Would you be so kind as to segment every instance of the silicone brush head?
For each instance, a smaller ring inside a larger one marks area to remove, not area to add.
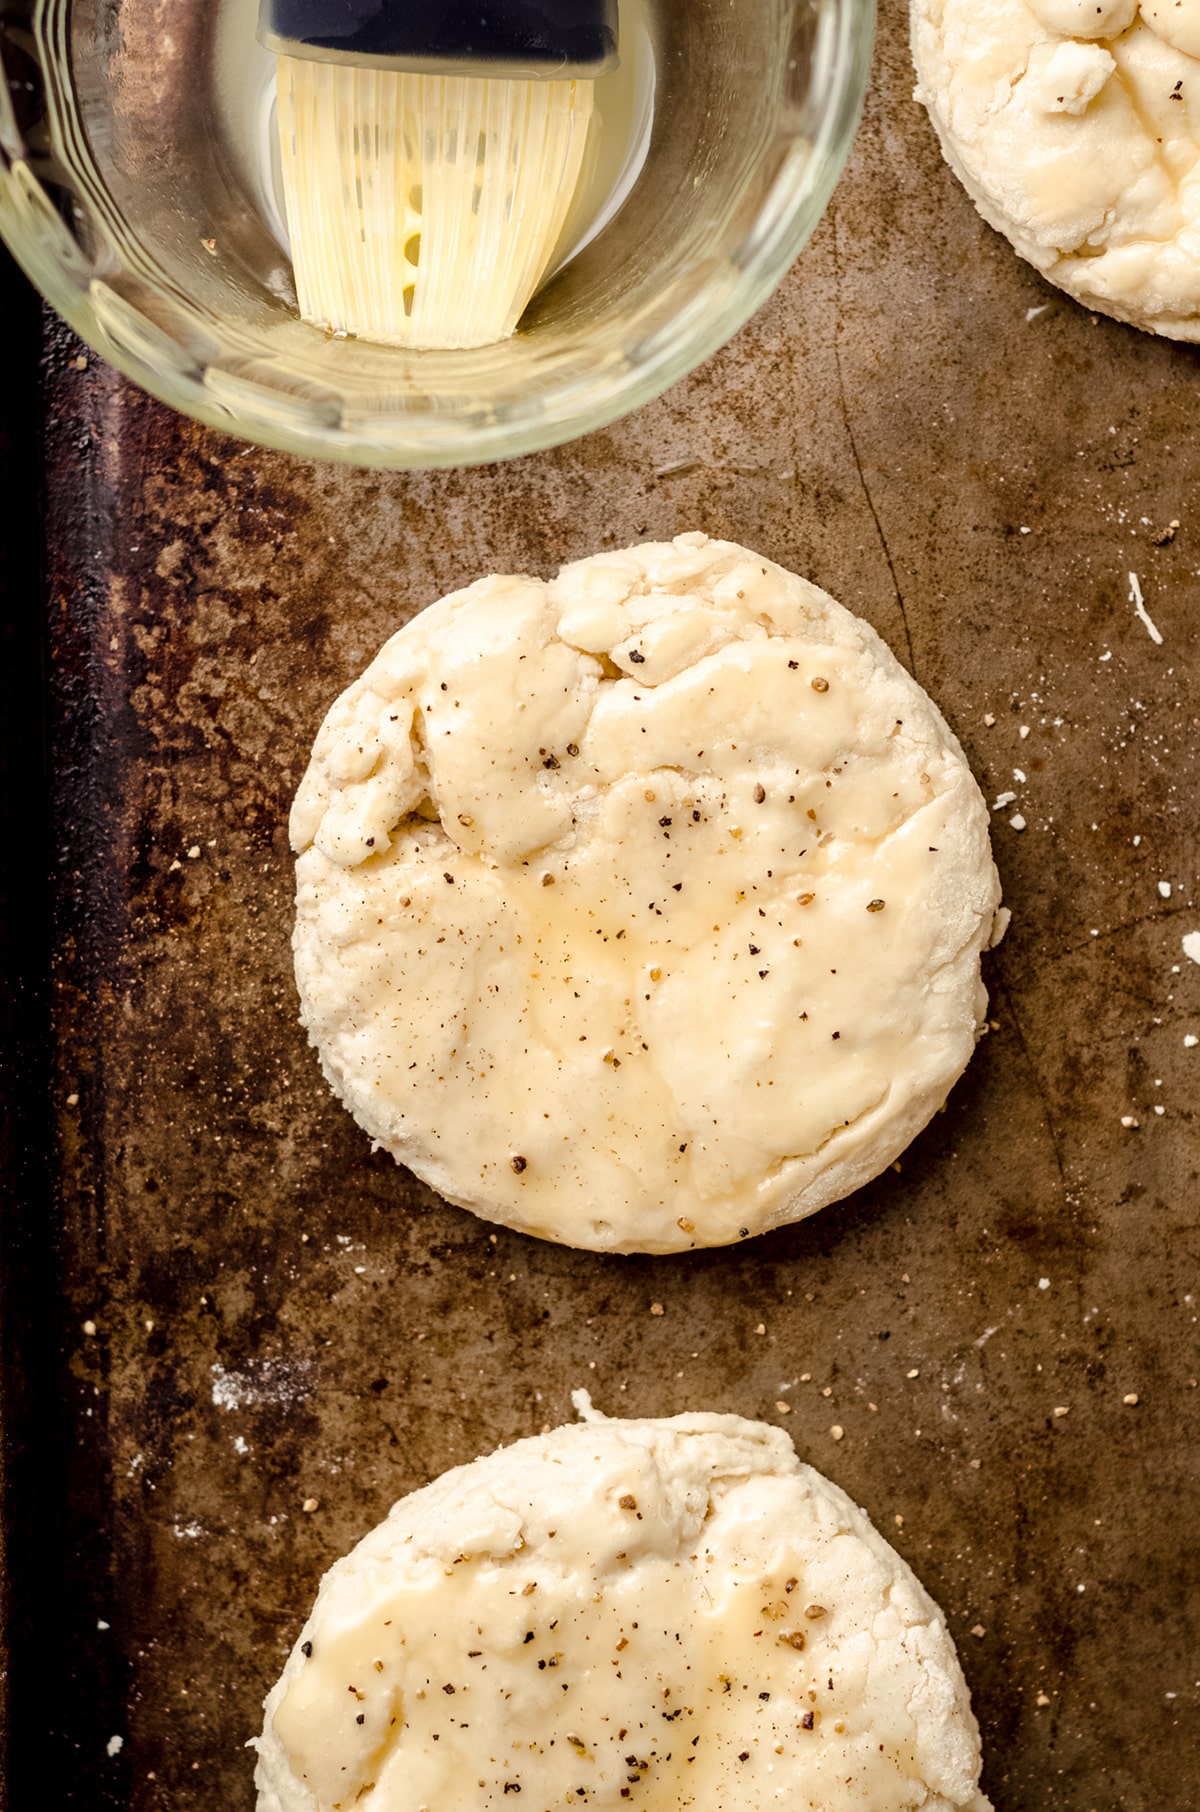
[[[417,6],[407,0],[341,0],[337,12],[327,0],[264,0],[259,34],[277,53],[279,127],[285,200],[301,316],[328,331],[412,348],[457,348],[488,344],[510,336],[546,268],[578,186],[593,101],[592,79],[615,58],[615,0],[448,0]]]

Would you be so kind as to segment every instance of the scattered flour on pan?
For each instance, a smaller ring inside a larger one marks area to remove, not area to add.
[[[283,1407],[291,1407],[306,1400],[311,1393],[311,1364],[306,1361],[291,1362],[268,1360],[247,1366],[244,1370],[228,1370],[219,1364],[211,1366],[213,1405],[228,1411],[265,1403]]]

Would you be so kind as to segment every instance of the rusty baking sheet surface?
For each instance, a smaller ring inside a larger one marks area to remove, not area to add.
[[[987,1744],[986,1786],[1001,1812],[1189,1811],[1200,1772],[1198,1089],[1200,972],[1181,944],[1200,924],[1197,828],[1200,641],[1200,461],[1196,353],[1091,317],[1045,286],[976,218],[911,100],[902,4],[890,0],[863,137],[824,226],[780,293],[723,354],[632,420],[541,458],[465,473],[391,477],[304,465],[202,432],[122,384],[60,331],[48,338],[48,633],[53,797],[56,1206],[40,1235],[36,1366],[43,1459],[14,1485],[25,1533],[8,1567],[31,1634],[14,1624],[11,1785],[33,1760],[50,1769],[56,1805],[236,1812],[253,1805],[247,1738],[324,1569],[406,1492],[450,1465],[569,1416],[569,1388],[584,1383],[606,1411],[659,1414],[706,1406],[771,1419],[861,1502],[942,1603],[958,1641]],[[896,1171],[816,1220],[733,1251],[662,1260],[596,1257],[536,1244],[449,1209],[369,1145],[326,1090],[295,1019],[285,814],[323,710],[398,623],[451,587],[490,570],[536,570],[613,545],[694,528],[737,538],[811,577],[875,624],[942,706],[994,800],[994,843],[1014,922],[988,969],[993,1026],[961,1086]],[[1159,643],[1133,611],[1129,573],[1137,573]]]

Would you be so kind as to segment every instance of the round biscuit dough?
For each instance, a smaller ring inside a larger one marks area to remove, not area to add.
[[[375,1140],[452,1202],[529,1233],[592,1249],[660,1252],[725,1243],[807,1215],[879,1174],[929,1120],[968,1061],[986,1008],[978,957],[992,935],[999,895],[983,801],[946,722],[873,631],[813,586],[737,545],[689,535],[567,565],[554,581],[492,576],[426,609],[394,637],[327,715],[291,813],[298,886],[294,947],[303,1018],[332,1087]]]
[[[1200,0],[1035,0],[911,0],[912,47],[919,82],[914,95],[930,112],[946,158],[987,221],[1050,281],[1093,309],[1173,339],[1200,340]]]
[[[527,1439],[450,1472],[405,1499],[323,1578],[315,1606],[267,1703],[256,1776],[259,1812],[474,1812],[585,1804],[596,1812],[668,1804],[701,1812],[819,1806],[823,1812],[990,1812],[979,1786],[980,1742],[966,1687],[943,1617],[906,1565],[844,1492],[799,1460],[782,1430],[729,1415],[692,1414],[659,1420],[606,1421],[577,1393],[586,1422]]]

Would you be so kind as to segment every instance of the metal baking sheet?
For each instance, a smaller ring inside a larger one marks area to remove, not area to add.
[[[5,1514],[10,1808],[34,1804],[18,1781],[48,1780],[55,1803],[134,1812],[238,1812],[253,1805],[247,1738],[324,1569],[406,1492],[452,1464],[569,1416],[569,1388],[586,1384],[605,1411],[659,1414],[703,1406],[771,1419],[862,1503],[947,1611],[987,1745],[986,1786],[1001,1812],[1189,1812],[1199,1776],[1197,1098],[1200,972],[1181,944],[1200,924],[1197,834],[1200,614],[1196,353],[1093,317],[1044,285],[974,214],[912,102],[902,0],[887,0],[866,126],[825,223],[778,295],[727,349],[659,402],[576,445],[498,468],[405,477],[312,466],[244,447],[170,415],[47,326],[45,631],[50,775],[40,855],[53,897],[50,1192],[25,1188],[7,1247]],[[993,1025],[961,1085],[896,1170],[808,1223],[734,1250],[668,1259],[598,1258],[496,1231],[450,1207],[378,1155],[327,1092],[295,1019],[285,813],[324,708],[400,621],[447,590],[489,570],[540,572],[601,548],[697,528],[739,539],[818,581],[878,628],[948,714],[996,811],[994,841],[1013,926],[987,967]],[[1132,572],[1160,641],[1133,610]],[[19,885],[29,850],[5,855]]]

